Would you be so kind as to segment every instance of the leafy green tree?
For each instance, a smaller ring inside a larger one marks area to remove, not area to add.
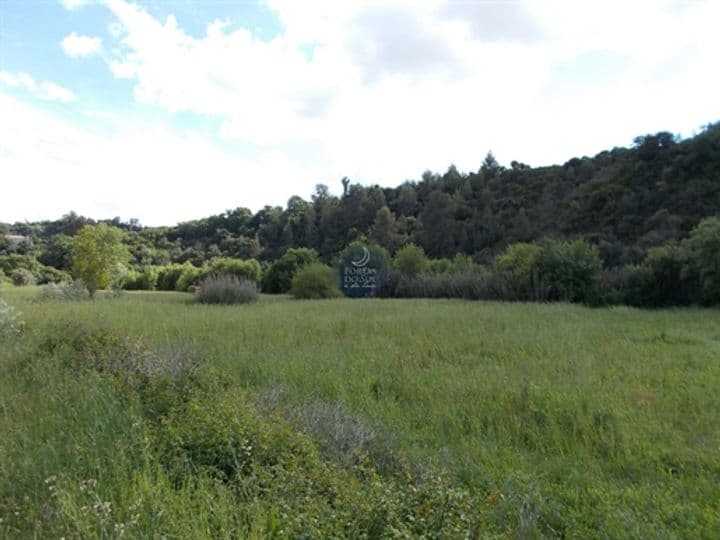
[[[414,276],[429,271],[430,267],[430,262],[424,251],[421,247],[414,244],[408,244],[399,250],[396,254],[393,260],[393,265],[394,269],[407,276]]]
[[[434,189],[430,195],[421,216],[423,229],[422,242],[424,249],[433,257],[445,257],[454,255],[456,251],[455,239],[457,231],[457,223],[454,218],[454,206],[452,197],[446,193]]]
[[[72,272],[74,277],[83,281],[86,285],[92,298],[96,291],[107,287],[118,264],[123,264],[129,259],[130,255],[127,249],[122,243],[123,233],[120,229],[102,223],[95,225],[86,225],[74,236],[72,254]]]
[[[683,270],[683,277],[695,281],[699,290],[699,301],[704,304],[720,304],[720,219],[713,217],[704,219],[691,231],[690,236],[681,244],[688,262]]]
[[[512,298],[525,300],[532,299],[535,286],[539,275],[538,262],[542,250],[538,245],[523,243],[516,243],[507,247],[505,251],[493,260],[493,269],[498,277],[508,289],[506,293]]]
[[[401,216],[413,216],[417,208],[417,196],[415,187],[408,184],[404,184],[399,189],[397,200],[397,210]]]
[[[502,169],[502,168],[491,151],[488,151],[484,159],[480,169],[486,178],[494,178]]]
[[[373,225],[370,232],[370,239],[386,249],[390,252],[394,252],[403,242],[403,238],[398,231],[398,226],[395,217],[387,206],[383,206],[377,211]]]
[[[312,204],[297,196],[293,196],[288,201],[285,213],[285,218],[287,222],[285,226],[293,243],[292,245],[288,244],[289,247],[311,247],[315,245],[317,239],[316,220],[316,214],[315,209]]]
[[[574,302],[585,302],[593,300],[593,296],[597,291],[601,264],[598,249],[580,238],[573,241],[561,241],[545,238],[538,244],[542,250],[538,256],[537,265],[540,277],[550,288],[551,299]]]
[[[645,288],[644,305],[649,306],[674,305],[682,305],[690,302],[689,292],[686,280],[682,279],[682,270],[685,265],[685,253],[675,244],[670,244],[653,248],[649,250],[644,262],[643,266],[649,269],[652,279],[651,286]]]
[[[45,265],[54,267],[61,270],[69,270],[72,265],[72,251],[73,241],[72,237],[62,234],[57,234],[50,237],[45,246],[38,257],[39,262]]]
[[[262,284],[263,291],[269,293],[285,293],[290,290],[294,276],[299,269],[318,260],[318,256],[314,249],[306,248],[290,248],[276,261],[271,265],[264,277]]]

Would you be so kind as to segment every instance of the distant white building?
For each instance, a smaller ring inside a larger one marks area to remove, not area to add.
[[[29,241],[29,237],[23,236],[24,235],[19,235],[5,234],[4,236],[8,241],[9,243],[13,245],[17,245],[23,242],[24,241]]]

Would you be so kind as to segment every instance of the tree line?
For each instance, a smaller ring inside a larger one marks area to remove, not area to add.
[[[333,195],[326,185],[318,185],[308,200],[293,195],[285,207],[267,206],[254,213],[242,206],[213,216],[168,227],[143,227],[136,221],[107,220],[103,223],[122,230],[130,267],[138,273],[147,268],[181,266],[187,270],[207,268],[218,259],[256,259],[267,273],[286,254],[310,249],[321,262],[330,263],[353,241],[369,242],[384,248],[391,257],[408,244],[419,247],[431,260],[452,260],[463,256],[476,265],[491,268],[514,245],[533,245],[580,240],[597,252],[599,268],[607,275],[627,276],[632,267],[646,267],[658,258],[659,250],[677,254],[679,269],[688,256],[688,239],[703,219],[720,216],[720,123],[709,125],[695,136],[682,141],[668,132],[637,137],[631,148],[615,148],[590,157],[574,158],[559,166],[533,167],[514,161],[506,169],[489,152],[476,172],[463,173],[451,165],[443,175],[426,171],[418,181],[408,181],[396,187],[363,186],[343,177],[341,196]],[[0,237],[0,268],[8,275],[24,265],[37,279],[54,280],[53,272],[71,271],[73,237],[86,225],[96,222],[71,212],[56,221],[0,225],[0,232],[24,235],[32,240],[15,245]]]

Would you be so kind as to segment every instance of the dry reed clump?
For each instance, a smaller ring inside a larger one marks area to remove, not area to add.
[[[57,283],[50,283],[40,288],[37,298],[40,301],[77,301],[89,299],[89,294],[86,284],[81,280],[73,280],[73,281]]]
[[[257,286],[254,282],[231,275],[211,275],[201,281],[195,293],[195,298],[197,302],[208,304],[238,304],[251,303],[258,300],[258,295]]]

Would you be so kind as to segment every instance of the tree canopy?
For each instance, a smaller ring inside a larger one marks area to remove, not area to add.
[[[99,289],[107,288],[110,282],[117,265],[125,263],[129,258],[129,253],[123,242],[123,234],[120,229],[102,223],[95,225],[86,225],[78,231],[74,238],[72,248],[72,273],[75,278],[80,279],[85,283],[91,296]]]

